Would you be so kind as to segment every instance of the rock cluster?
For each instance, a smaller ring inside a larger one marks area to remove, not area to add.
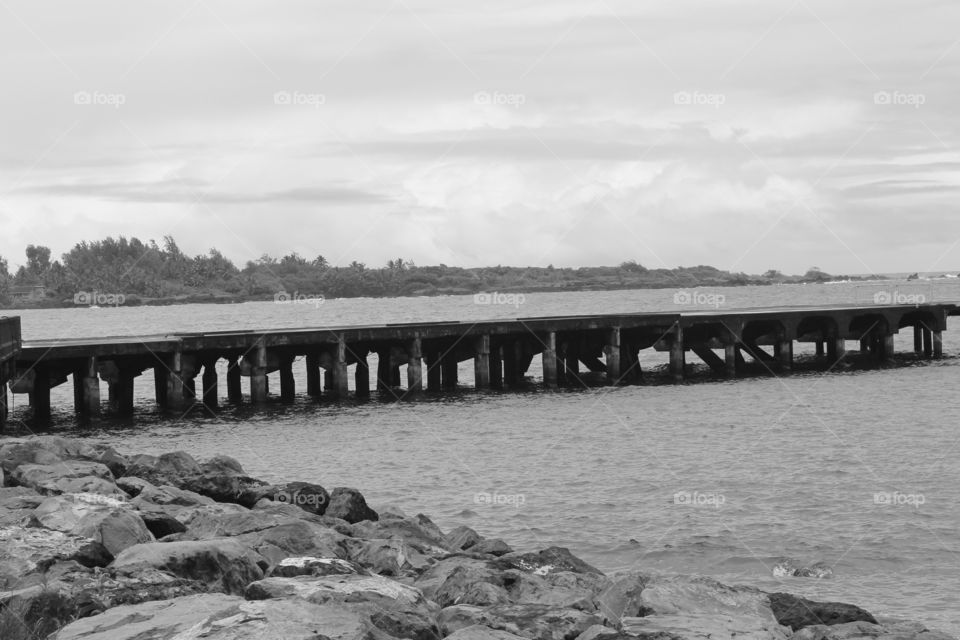
[[[223,455],[201,463],[185,453],[124,456],[112,449],[56,436],[0,441],[0,635],[5,639],[52,637],[58,640],[288,639],[371,640],[450,638],[454,640],[611,640],[628,639],[843,640],[853,638],[945,640],[949,637],[914,624],[881,624],[867,612],[850,604],[814,602],[783,593],[769,594],[747,587],[730,587],[707,578],[633,572],[609,576],[560,547],[522,553],[463,526],[444,534],[426,515],[407,516],[394,509],[377,514],[357,490],[299,482],[272,485],[247,475],[237,461]]]

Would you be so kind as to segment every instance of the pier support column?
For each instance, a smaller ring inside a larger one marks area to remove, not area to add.
[[[556,388],[558,380],[556,342],[556,333],[552,331],[545,333],[544,340],[544,349],[542,353],[542,364],[544,385],[550,388]]]
[[[365,398],[370,396],[370,371],[367,359],[366,348],[362,354],[356,354],[357,362],[355,372],[355,393],[357,397]]]
[[[942,332],[938,330],[930,332],[932,333],[932,347],[933,357],[938,359],[942,357],[943,353],[942,336]]]
[[[932,332],[928,327],[923,327],[922,332],[923,352],[924,356],[928,358],[932,357],[933,353],[932,338]]]
[[[98,415],[101,411],[100,384],[96,357],[88,357],[77,373],[79,380],[79,396],[75,395],[75,399],[80,401],[75,408],[79,413],[89,415]],[[37,377],[39,381],[39,370]],[[75,394],[77,390],[75,386]]]
[[[685,353],[682,328],[676,327],[671,339],[670,348],[670,372],[675,382],[683,382],[685,375]]]
[[[227,374],[227,388],[228,400],[232,403],[242,403],[242,378],[240,368],[236,358],[228,359]]]
[[[378,356],[377,377],[376,386],[378,391],[387,392],[392,388],[392,375],[390,363],[390,349],[386,348],[377,352]]]
[[[431,348],[425,352],[427,371],[427,384],[426,389],[430,392],[436,392],[440,390],[442,386],[442,366],[440,360],[441,351],[435,348]]]
[[[895,347],[894,334],[886,334],[880,337],[880,360],[886,360],[893,356],[895,352]]]
[[[579,344],[569,339],[564,347],[564,368],[566,384],[573,386],[584,386],[580,378]]]
[[[9,411],[7,385],[5,381],[0,380],[0,432],[5,430],[7,423]]]
[[[825,354],[824,341],[820,340],[815,341],[815,354],[818,358],[824,356]]]
[[[621,336],[619,327],[614,327],[609,330],[607,340],[607,344],[604,349],[606,358],[607,376],[607,380],[609,384],[618,384],[621,379]]]
[[[339,398],[346,398],[348,391],[348,372],[346,358],[346,343],[344,338],[341,334],[338,338],[335,361],[333,366],[334,390],[335,395]]]
[[[39,421],[45,421],[49,420],[51,414],[49,373],[45,367],[38,365],[34,368],[35,374],[33,389],[29,395],[34,418]]]
[[[923,352],[923,328],[921,324],[917,324],[913,326],[914,349],[914,353],[920,356]]]
[[[280,361],[279,370],[281,393],[281,401],[287,403],[295,402],[296,393],[295,380],[292,368],[294,357],[290,355],[283,355]]]
[[[502,352],[503,346],[491,347],[489,356],[490,378],[490,386],[493,388],[502,388],[504,379],[503,372],[503,359]]]
[[[642,378],[642,371],[639,359],[638,348],[629,342],[624,340],[621,335],[620,355],[621,380],[628,384],[641,382]]]
[[[155,399],[159,408],[164,409],[168,408],[168,390],[169,380],[168,382],[169,371],[166,365],[161,364],[153,367],[155,391]],[[77,382],[75,378],[75,406],[79,407],[80,403],[78,396],[79,392]]]
[[[842,337],[832,337],[827,344],[827,356],[831,367],[840,360],[845,357],[846,351],[846,340]]]
[[[266,403],[268,394],[267,371],[267,353],[265,344],[261,342],[254,347],[252,364],[250,376],[251,402],[257,404]]]
[[[522,347],[522,343],[518,340],[511,340],[502,345],[503,367],[503,379],[504,385],[510,388],[516,388],[519,384],[521,377],[519,369]]]
[[[204,406],[208,408],[214,409],[219,406],[219,393],[218,376],[216,368],[217,359],[207,360],[203,362],[203,371],[201,379],[201,400]]]
[[[775,346],[775,353],[779,365],[783,371],[789,371],[792,369],[793,357],[793,342],[788,338],[779,338]]]
[[[181,351],[177,350],[171,356],[169,362],[169,369],[166,377],[167,387],[166,398],[168,407],[177,410],[182,410],[186,404],[187,393],[185,382],[182,376],[182,370],[183,356]]]
[[[419,393],[423,390],[422,381],[422,353],[421,351],[422,345],[420,337],[415,337],[408,343],[407,384],[407,394],[414,394]]]
[[[859,350],[861,354],[868,353],[871,349],[871,342],[873,336],[868,334],[861,337],[860,340],[860,346]]]
[[[725,374],[728,378],[735,378],[737,373],[737,362],[738,348],[735,342],[729,342],[724,345],[724,352]]]
[[[458,369],[459,363],[455,351],[452,349],[442,354],[440,358],[441,363],[442,387],[445,389],[456,389],[458,384]]]
[[[305,360],[307,387],[307,394],[311,397],[319,397],[321,394],[321,374],[320,370],[319,355],[315,352],[307,354]]]
[[[121,368],[117,373],[117,376],[108,382],[108,398],[111,409],[120,415],[127,416],[134,414],[134,382],[135,376],[133,371],[126,370]]]
[[[475,353],[474,363],[475,375],[475,385],[477,389],[490,388],[490,335],[481,335],[476,338],[474,343]]]

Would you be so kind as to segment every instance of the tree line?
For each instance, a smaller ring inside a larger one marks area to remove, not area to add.
[[[30,244],[25,251],[26,262],[11,274],[8,261],[0,256],[0,302],[8,304],[28,287],[36,293],[31,303],[67,304],[78,291],[94,291],[123,294],[129,303],[186,300],[245,300],[268,299],[282,291],[329,297],[370,297],[424,295],[454,295],[488,291],[535,291],[743,285],[782,282],[830,280],[831,276],[814,267],[802,276],[787,276],[772,270],[759,276],[727,272],[708,266],[648,269],[635,261],[626,261],[617,266],[571,268],[502,266],[467,268],[443,265],[417,267],[413,261],[397,257],[381,267],[370,267],[356,260],[345,266],[332,266],[322,254],[310,259],[293,252],[279,258],[265,254],[238,267],[214,247],[205,254],[190,256],[184,253],[170,235],[159,242],[122,237],[80,242],[58,260],[51,260],[50,248]]]

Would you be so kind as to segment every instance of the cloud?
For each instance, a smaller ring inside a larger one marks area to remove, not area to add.
[[[659,266],[696,263],[735,264],[746,270],[802,271],[814,263],[829,271],[916,271],[941,242],[943,253],[960,234],[960,221],[943,215],[956,199],[960,49],[953,46],[960,8],[945,0],[832,3],[808,0],[798,5],[735,0],[649,5],[633,2],[490,2],[455,8],[433,1],[340,4],[288,3],[283,11],[251,2],[173,2],[134,9],[118,2],[56,12],[19,0],[8,5],[17,18],[0,23],[1,80],[10,89],[0,102],[0,224],[0,255],[21,256],[25,243],[49,244],[58,254],[79,240],[121,233],[156,238],[172,232],[187,251],[204,252],[215,244],[238,262],[268,253],[335,254],[376,264],[402,254],[421,264],[610,264],[633,258]],[[122,106],[74,103],[76,91],[123,94]],[[280,91],[316,97],[301,104],[276,102]],[[722,96],[723,100],[678,102],[677,94]],[[905,237],[904,211],[924,224]],[[924,98],[883,103],[877,92]]]

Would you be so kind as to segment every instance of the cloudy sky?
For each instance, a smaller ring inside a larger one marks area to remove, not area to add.
[[[79,240],[119,235],[158,239],[169,233],[192,255],[216,246],[239,264],[263,254],[325,255],[334,264],[358,260],[377,266],[398,255],[422,264],[602,265],[634,259],[649,267],[706,264],[753,273],[775,268],[796,274],[813,265],[839,273],[960,269],[960,152],[957,147],[960,112],[960,5],[949,0],[869,0],[479,1],[467,3],[409,0],[254,3],[232,0],[60,3],[2,0],[0,12],[0,254],[19,265],[28,242],[49,245],[57,257]]]

